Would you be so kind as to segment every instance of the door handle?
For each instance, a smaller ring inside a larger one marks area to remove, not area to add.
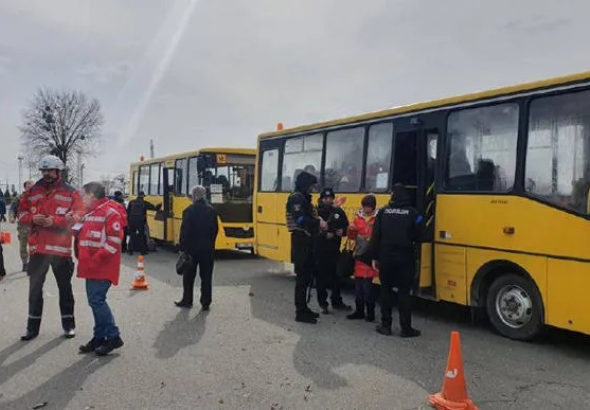
[[[263,211],[263,207],[262,206],[258,206],[257,208],[257,212],[260,213],[264,212]]]
[[[452,236],[450,232],[446,231],[439,231],[439,235],[440,239],[450,239]]]

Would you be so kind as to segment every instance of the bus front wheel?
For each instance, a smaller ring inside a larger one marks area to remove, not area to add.
[[[490,320],[495,329],[502,335],[511,339],[520,340],[531,340],[538,336],[543,328],[543,306],[540,294],[536,286],[532,281],[525,277],[513,274],[505,274],[494,280],[489,289],[487,297],[487,312]]]

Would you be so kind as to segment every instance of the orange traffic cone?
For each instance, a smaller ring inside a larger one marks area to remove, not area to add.
[[[441,392],[433,395],[429,395],[429,400],[434,407],[439,410],[477,410],[477,408],[469,398],[467,392],[460,344],[460,334],[454,330],[451,334],[451,340],[449,354]]]
[[[9,232],[0,232],[0,244],[10,244],[11,242],[11,233]]]
[[[132,283],[131,288],[133,290],[147,290],[149,287],[148,283],[146,280],[144,272],[144,256],[140,255],[138,258],[137,267],[137,271],[135,275],[134,280]]]

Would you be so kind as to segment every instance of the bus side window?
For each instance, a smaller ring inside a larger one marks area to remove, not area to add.
[[[449,145],[445,187],[446,191],[507,192],[512,190],[515,181],[519,105],[514,103],[472,108],[456,111],[451,113],[448,120],[448,137]]]
[[[260,182],[259,191],[266,192],[273,192],[277,190],[278,175],[279,157],[279,152],[278,148],[274,149],[263,151],[262,160],[260,176]]]

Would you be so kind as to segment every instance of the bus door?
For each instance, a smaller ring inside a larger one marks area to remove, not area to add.
[[[434,263],[435,259],[434,238],[435,192],[435,169],[439,131],[432,118],[425,117],[423,118],[403,118],[395,121],[395,134],[393,154],[394,162],[392,184],[401,183],[407,188],[413,204],[423,219],[423,232],[417,264],[417,273],[419,277],[416,283],[415,293],[423,297],[435,297]]]
[[[283,196],[279,194],[279,177],[280,155],[282,148],[281,142],[276,140],[262,140],[260,144],[257,160],[258,183],[256,187],[254,207],[256,250],[259,255],[274,260],[284,259],[280,252],[281,230],[284,230],[285,222],[285,202]]]
[[[171,168],[167,162],[164,166],[162,175],[163,179],[162,190],[163,188],[163,204],[162,208],[164,229],[164,242],[174,243],[175,234],[174,229],[173,218],[174,182],[174,177],[175,169],[173,163]]]

